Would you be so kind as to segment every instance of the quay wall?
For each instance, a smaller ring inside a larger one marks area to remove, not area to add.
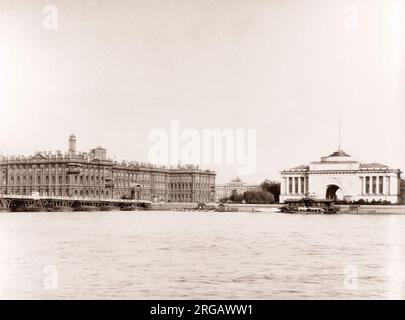
[[[341,213],[356,214],[405,214],[405,205],[361,205],[357,206],[343,205],[339,205],[341,212]]]
[[[274,211],[283,206],[280,204],[225,204],[225,207],[231,209],[236,209],[241,212],[252,212],[253,210],[266,211]],[[188,209],[194,209],[198,207],[198,203],[176,203],[173,202],[169,203],[151,203],[151,210],[165,210]],[[210,207],[218,207],[219,203],[208,203],[207,206]]]
[[[357,206],[349,205],[337,205],[341,208],[341,213],[346,214],[405,214],[405,205],[361,205]],[[284,204],[225,204],[226,208],[235,209],[240,212],[250,212],[254,211],[267,212],[277,212]],[[197,208],[198,203],[151,203],[151,210],[156,210],[167,211],[180,209],[191,210]],[[208,204],[208,206],[213,206],[217,207],[219,205],[217,203],[213,204]]]
[[[178,209],[193,209],[197,208],[198,204],[199,203],[180,203],[173,202],[169,203],[152,203],[151,206],[151,210],[162,211],[168,211]]]

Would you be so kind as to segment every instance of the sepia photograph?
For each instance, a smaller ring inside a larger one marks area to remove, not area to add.
[[[397,0],[31,0],[0,0],[0,300],[129,300],[156,301],[144,310],[151,318],[208,315],[255,315],[254,301],[285,300],[405,300],[405,0]],[[200,301],[189,308],[181,302]]]

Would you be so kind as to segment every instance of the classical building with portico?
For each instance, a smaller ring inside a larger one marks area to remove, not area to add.
[[[327,198],[336,200],[357,201],[362,199],[367,202],[376,201],[388,201],[392,203],[400,203],[400,191],[401,171],[379,163],[362,163],[353,159],[350,155],[339,149],[339,150],[326,157],[322,157],[320,161],[309,162],[309,165],[302,165],[282,171],[280,202],[284,202],[285,199],[297,199],[307,196],[323,199]]]

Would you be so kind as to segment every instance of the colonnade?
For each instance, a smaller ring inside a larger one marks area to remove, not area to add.
[[[307,176],[298,176],[300,175],[295,176],[283,177],[283,190],[281,190],[283,194],[295,194],[304,195],[308,193],[308,183],[309,181]]]

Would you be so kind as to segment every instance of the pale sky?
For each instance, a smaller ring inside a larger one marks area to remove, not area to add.
[[[265,178],[277,180],[282,169],[314,161],[335,151],[338,145],[338,121],[342,118],[342,149],[364,162],[379,162],[405,170],[404,126],[405,110],[405,64],[404,29],[405,5],[403,0],[324,1],[304,0],[239,0],[43,1],[0,1],[0,155],[31,154],[36,150],[66,150],[68,134],[76,133],[79,149],[85,151],[99,144],[108,149],[109,155],[118,159],[146,161],[151,142],[147,140],[149,132],[156,128],[169,129],[171,121],[179,121],[181,127],[201,130],[207,128],[257,129],[257,161],[255,174],[240,177],[250,183],[260,182]],[[49,30],[44,27],[44,6],[55,5],[58,11],[58,28]],[[236,165],[215,166],[218,183],[227,182],[236,175]]]

